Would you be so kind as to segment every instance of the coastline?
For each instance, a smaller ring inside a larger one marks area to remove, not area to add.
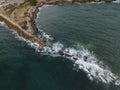
[[[27,31],[26,28],[22,27],[18,22],[15,22],[15,19],[14,19],[9,16],[5,15],[5,12],[1,13],[1,10],[0,13],[0,21],[2,21],[10,28],[16,31],[18,34],[19,35],[28,40],[32,41],[33,43],[37,43],[39,45],[39,49],[43,48],[43,47],[47,45],[41,40],[42,39],[37,38],[34,34],[38,32],[38,29],[35,24],[35,20],[37,16],[38,10],[39,12],[39,7],[40,7],[44,4],[39,3],[38,2],[36,6],[31,6],[29,10],[31,11],[28,11],[29,16],[27,16],[26,22],[28,23],[24,26],[27,27]],[[2,8],[2,5],[1,6]]]
[[[86,2],[91,2],[93,1],[98,2],[102,0],[76,0],[78,1],[74,0],[62,0],[64,1],[58,0],[51,0],[43,1],[39,0],[41,1],[38,0],[35,6],[29,5],[27,1],[27,3],[25,2],[21,3],[21,6],[20,5],[16,6],[15,11],[14,9],[11,13],[13,14],[8,15],[10,14],[6,14],[7,10],[5,7],[6,12],[5,10],[4,12],[4,7],[0,12],[0,21],[4,21],[8,26],[10,28],[15,29],[15,31],[17,31],[20,36],[24,37],[24,38],[33,41],[31,42],[36,42],[40,45],[38,46],[46,46],[46,43],[42,40],[41,40],[35,36],[35,33],[38,33],[38,27],[37,29],[35,21],[37,17],[37,13],[39,12],[39,7],[41,7],[45,4],[51,4],[66,3],[83,2],[81,3]],[[20,12],[19,7],[20,9],[22,6],[26,6],[24,5],[28,5],[28,9],[26,11],[22,12]],[[18,13],[22,13],[21,16],[17,16],[19,17],[17,19],[16,17],[17,15],[17,11],[19,11]],[[22,20],[23,18],[23,21],[20,21]],[[108,0],[110,1],[112,0]],[[20,17],[21,17],[20,19],[19,18]],[[17,8],[19,9],[16,9]]]
[[[33,35],[29,33],[23,29],[17,24],[12,21],[10,21],[10,19],[5,16],[1,14],[0,15],[0,21],[4,21],[7,25],[8,27],[15,30],[18,34],[24,38],[33,42],[34,42],[38,43],[41,47],[43,47],[47,45],[39,39]]]
[[[49,46],[42,40],[36,37],[34,34],[38,32],[38,28],[36,27],[35,20],[37,16],[37,14],[39,11],[39,7],[41,7],[45,4],[43,3],[39,2],[41,3],[37,3],[37,5],[33,7],[30,8],[28,12],[29,18],[27,18],[27,22],[28,22],[27,24],[29,29],[31,30],[29,31],[28,31],[20,26],[17,22],[12,21],[9,17],[5,16],[3,15],[5,14],[0,14],[0,21],[4,21],[7,25],[8,27],[14,29],[16,31],[17,31],[18,34],[24,38],[33,42],[33,43],[37,43],[39,46],[38,50],[39,49],[40,50],[45,46],[51,47]],[[54,52],[61,56],[72,60],[73,62],[79,60],[79,57],[76,57],[74,56],[69,52],[63,50],[59,50],[59,51]],[[99,79],[104,82],[107,83],[107,82],[104,78],[104,76],[98,76],[98,80]],[[88,57],[86,55],[85,57],[84,55],[83,59],[86,63]],[[102,69],[101,67],[98,68]]]
[[[41,7],[45,4],[41,3],[38,3],[35,8],[35,10],[36,11],[32,12],[32,15],[30,19],[31,25],[34,31],[34,33],[37,33],[38,31],[38,27],[37,29],[35,21],[37,17],[37,13],[39,12],[39,7]]]

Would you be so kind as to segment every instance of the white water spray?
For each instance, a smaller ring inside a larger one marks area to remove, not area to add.
[[[12,30],[12,32],[15,36],[18,39],[26,42],[28,45],[29,46],[35,49],[36,52],[39,52],[44,55],[50,55],[54,57],[61,57],[66,58],[72,61],[75,68],[76,67],[78,71],[79,69],[84,71],[86,73],[90,80],[96,80],[96,79],[102,82],[107,84],[112,83],[118,86],[120,85],[120,81],[119,77],[114,74],[108,69],[104,68],[100,62],[95,56],[94,54],[89,52],[88,50],[83,48],[83,49],[78,50],[77,48],[77,50],[73,48],[65,48],[64,45],[59,42],[53,43],[51,47],[47,46],[42,48],[44,49],[40,50],[41,47],[35,42],[33,42],[29,40],[25,39],[17,34],[17,32]],[[45,38],[48,39],[48,41],[53,37],[49,37],[47,36],[51,36],[44,33],[43,37],[41,38]],[[62,52],[62,53],[59,52],[63,51]]]
[[[5,23],[0,21],[0,25],[3,25],[1,26],[5,25]]]
[[[42,50],[38,49],[41,47],[35,42],[31,42],[30,40],[23,39],[25,38],[19,36],[15,31],[13,31],[13,35],[14,33],[18,39],[27,42],[28,45],[36,50],[36,51],[42,53],[40,54],[45,54],[57,57],[57,56],[69,59],[70,60],[74,63],[73,65],[78,69],[80,69],[87,73],[87,77],[88,76],[90,80],[92,80],[96,79],[104,83],[112,83],[116,85],[120,85],[120,81],[119,77],[113,74],[110,70],[103,67],[99,61],[95,56],[95,55],[91,53],[86,49],[83,48],[82,50],[77,50],[73,48],[65,48],[64,45],[59,42],[53,43],[50,48],[49,46],[48,48],[48,46],[45,47],[44,46]],[[48,41],[49,43],[49,39],[50,41],[52,37],[49,37],[51,36],[44,33],[41,35],[43,36],[39,35],[38,34],[38,38],[42,39],[42,41],[45,37],[47,43]]]
[[[44,47],[42,51],[43,54],[46,54],[57,57],[58,56],[62,56],[60,57],[66,58],[70,60],[74,63],[73,65],[78,69],[76,70],[80,69],[87,73],[87,77],[88,76],[90,80],[96,80],[96,79],[104,83],[112,83],[119,86],[120,85],[120,81],[119,77],[114,74],[108,69],[104,67],[101,61],[96,58],[94,54],[90,52],[86,49],[82,48],[82,50],[80,49],[81,50],[77,50],[73,48],[65,48],[64,45],[59,42],[55,42],[57,43],[53,43],[52,46],[53,47]],[[47,33],[46,35],[42,36],[48,39],[50,37],[46,37]],[[46,7],[45,6],[41,8],[38,9],[43,10],[41,9]],[[41,12],[37,13],[40,14],[40,13]]]
[[[120,3],[120,0],[114,0],[116,1],[112,1],[112,3]]]

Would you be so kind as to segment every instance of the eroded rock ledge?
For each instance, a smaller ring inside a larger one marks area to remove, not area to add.
[[[33,42],[34,42],[38,43],[41,47],[46,46],[44,42],[43,42],[39,39],[30,33],[29,33],[23,29],[17,24],[15,23],[5,16],[1,14],[0,15],[0,21],[4,21],[6,23],[8,27],[14,29],[16,31],[17,31],[18,34],[24,38]]]
[[[32,41],[33,42],[37,42],[41,47],[42,45],[42,47],[46,45],[43,41],[34,36],[35,35],[33,34],[38,32],[38,30],[35,24],[35,20],[37,16],[36,16],[39,10],[37,9],[40,7],[44,4],[51,4],[66,3],[66,2],[68,3],[79,2],[83,3],[84,2],[90,2],[94,1],[95,2],[99,2],[103,0],[2,0],[0,2],[0,20],[5,22],[9,27],[17,31],[20,36],[24,37],[24,38]],[[110,2],[113,0],[104,0],[104,1],[108,2]]]
[[[82,2],[80,3],[87,2],[98,2],[103,1],[110,2],[113,0],[1,0],[0,3],[0,5],[3,5],[3,7],[0,7],[0,13],[4,14],[6,16],[11,20],[14,22],[15,22],[19,25],[25,30],[28,32],[32,33],[32,34],[36,32],[37,32],[37,27],[36,29],[35,22],[36,14],[38,11],[38,7],[42,6],[44,4],[54,4],[63,3],[67,3]]]

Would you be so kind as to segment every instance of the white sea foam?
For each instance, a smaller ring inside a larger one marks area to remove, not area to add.
[[[5,25],[5,23],[4,22],[0,22],[0,25]]]
[[[87,2],[87,4],[102,4],[107,2],[104,1],[96,2],[92,1],[93,2]],[[120,3],[120,0],[115,0],[113,1],[111,2],[113,3]],[[76,4],[81,5],[83,3],[76,2]]]
[[[86,73],[90,80],[98,80],[104,83],[112,83],[116,85],[120,85],[120,81],[119,77],[113,74],[110,70],[106,68],[101,64],[100,60],[97,59],[94,54],[90,52],[86,49],[83,48],[79,50],[74,48],[65,48],[64,45],[59,42],[53,43],[50,47],[46,47],[48,46],[42,48],[42,50],[38,49],[41,48],[37,43],[33,42],[32,42],[29,40],[24,39],[24,38],[19,36],[15,31],[13,31],[13,35],[14,33],[18,39],[27,42],[27,44],[31,47],[35,49],[35,51],[39,52],[44,55],[50,55],[54,57],[59,57],[57,56],[61,57],[60,56],[64,58],[66,58],[72,61],[74,66],[76,69],[77,70],[82,70]],[[50,38],[50,36],[44,33],[42,36],[42,38],[39,36],[40,39],[42,39],[44,37],[48,39]],[[63,55],[62,55],[58,52],[62,51],[65,54]]]
[[[97,2],[94,1],[86,3],[89,4],[101,4],[106,2],[102,1]]]
[[[107,3],[105,1],[102,1],[98,2],[90,2],[87,4],[100,4]],[[111,2],[113,3],[120,3],[120,0],[115,0],[113,1]]]
[[[20,36],[14,31],[13,30],[13,34],[15,34],[15,37],[20,40],[24,41],[31,47],[35,49],[35,51],[40,52],[42,53],[40,54],[47,55],[45,54],[55,57],[62,56],[60,57],[66,58],[72,61],[75,64],[73,64],[76,69],[76,70],[80,70],[78,69],[82,70],[87,73],[87,77],[88,76],[90,80],[96,80],[96,79],[104,83],[114,83],[116,85],[120,85],[120,79],[116,76],[108,69],[104,68],[100,62],[99,64],[99,61],[95,56],[94,54],[90,52],[86,49],[82,48],[84,49],[77,50],[73,48],[65,48],[64,45],[59,42],[53,43],[51,47],[47,47],[47,46],[42,48],[42,50],[41,52],[39,48],[41,47],[35,42],[31,42],[30,40],[27,40]],[[61,51],[68,54],[68,56],[66,55],[60,55],[59,51]],[[85,61],[85,57],[87,57],[86,59]]]
[[[36,52],[39,52],[44,55],[50,55],[54,57],[59,57],[57,56],[61,57],[60,56],[64,58],[66,58],[72,61],[74,66],[76,69],[77,70],[82,70],[86,73],[90,80],[96,80],[96,79],[104,83],[112,83],[118,86],[120,85],[120,81],[119,77],[115,75],[108,69],[104,67],[103,66],[95,56],[94,54],[90,52],[86,49],[83,49],[85,48],[78,50],[77,48],[77,50],[73,48],[65,48],[64,45],[59,42],[53,43],[51,47],[47,47],[47,46],[42,48],[42,51],[38,48],[41,48],[36,42],[33,42],[24,38],[20,36],[14,31],[12,30],[13,32],[11,33],[15,34],[15,37],[20,40],[25,41],[30,47],[34,48]],[[65,53],[69,55],[60,55],[59,51],[63,51],[61,52]],[[42,36],[45,36],[43,37],[50,38],[47,36],[50,36],[46,34]],[[86,59],[85,61],[85,57],[87,57]]]
[[[114,0],[116,1],[112,1],[112,3],[120,3],[120,0]]]
[[[56,43],[55,42],[51,48],[49,47],[44,47],[42,52],[45,52],[43,53],[48,55],[55,56],[60,56],[66,58],[74,62],[74,66],[78,69],[76,70],[80,69],[87,73],[87,77],[88,76],[90,80],[94,80],[96,79],[104,83],[114,83],[116,85],[120,85],[120,81],[118,77],[113,74],[109,69],[105,68],[104,69],[102,65],[101,67],[101,63],[99,63],[99,60],[91,53],[87,50],[86,49],[78,50],[77,50],[73,48],[64,48],[64,45],[59,42]],[[64,53],[68,53],[70,56],[65,55],[61,56],[59,53],[59,51],[63,51]],[[84,57],[87,56],[87,60],[84,60]]]
[[[15,38],[19,39],[18,40],[26,42],[28,46],[32,47],[33,48],[38,52],[38,48],[41,48],[37,42],[33,42],[24,38],[20,36],[19,36],[17,32],[11,29],[9,29],[13,32],[11,33],[15,35]]]
[[[52,5],[44,5],[41,7],[39,7],[39,13],[38,11],[37,16],[40,15],[40,11],[45,8],[47,8],[51,6],[54,6]]]
[[[45,5],[42,7],[47,8],[51,6],[54,6],[52,5]]]

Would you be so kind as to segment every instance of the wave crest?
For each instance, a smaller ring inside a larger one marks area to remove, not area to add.
[[[73,48],[68,48],[64,47],[64,45],[59,42],[53,43],[49,43],[53,38],[49,35],[45,34],[47,33],[42,32],[42,34],[39,34],[36,36],[44,41],[44,38],[48,46],[46,46],[42,48],[38,43],[30,41],[30,40],[25,39],[17,34],[14,30],[13,33],[13,35],[14,33],[17,39],[18,37],[18,39],[26,42],[30,47],[34,48],[36,52],[39,52],[44,55],[50,55],[54,57],[59,57],[57,56],[61,57],[66,58],[72,61],[74,66],[76,69],[77,70],[81,69],[82,70],[87,73],[87,77],[88,76],[90,80],[96,80],[96,79],[104,83],[112,83],[119,86],[120,85],[120,81],[119,77],[114,74],[108,69],[104,67],[101,61],[96,58],[94,54],[90,52],[86,49],[82,48],[83,49],[77,49],[76,51],[76,49],[72,47]]]

